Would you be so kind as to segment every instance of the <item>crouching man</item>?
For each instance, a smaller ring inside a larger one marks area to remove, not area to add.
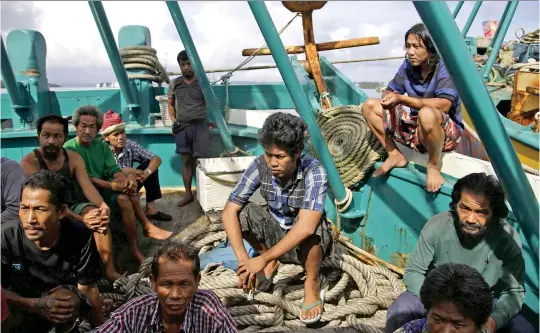
[[[12,325],[9,332],[65,332],[77,324],[76,319],[82,315],[90,315],[90,321],[93,326],[98,326],[104,322],[101,306],[100,295],[96,283],[102,276],[104,270],[94,241],[93,234],[84,224],[64,218],[67,210],[66,199],[71,180],[54,171],[43,170],[34,174],[24,182],[20,204],[19,216],[20,220],[19,224],[3,228],[1,240],[1,257],[2,267],[1,282],[10,310]]]
[[[108,320],[93,333],[127,333],[150,332],[162,333],[170,332],[209,333],[234,333],[238,332],[236,324],[227,309],[213,291],[198,289],[201,277],[198,253],[178,241],[170,240],[165,243],[157,252],[153,259],[150,278],[152,286],[154,292],[132,299],[112,313]]]
[[[278,267],[278,261],[301,264],[306,272],[304,299],[299,318],[306,323],[319,321],[323,310],[324,294],[319,294],[318,278],[322,257],[331,249],[331,225],[326,219],[324,208],[327,184],[327,175],[321,163],[313,157],[301,154],[304,146],[304,136],[307,126],[299,117],[279,112],[268,117],[259,133],[259,140],[265,151],[264,155],[257,157],[246,169],[240,181],[230,196],[221,216],[227,236],[239,262],[238,274],[240,287],[251,289],[256,282],[257,288],[263,291],[267,290]],[[264,209],[247,201],[259,187],[262,195],[268,203],[268,208]],[[260,256],[250,259],[243,244],[243,238],[259,252]]]

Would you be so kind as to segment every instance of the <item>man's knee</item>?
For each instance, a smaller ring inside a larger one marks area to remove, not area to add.
[[[181,154],[181,159],[184,167],[192,167],[193,162],[193,158],[191,154]]]
[[[129,208],[131,204],[131,200],[129,196],[125,194],[119,194],[117,198],[117,203],[121,209]]]
[[[363,114],[367,121],[372,115],[382,116],[382,106],[380,100],[376,98],[369,98],[363,103],[362,110]]]
[[[436,127],[441,125],[443,120],[441,112],[437,109],[432,107],[424,107],[419,110],[418,117],[418,122],[420,127],[426,131],[430,131]]]
[[[533,333],[535,332],[533,327],[521,313],[519,313],[519,314],[513,317],[506,326],[497,331],[497,333]]]
[[[408,291],[405,291],[391,304],[387,311],[386,324],[386,333],[392,333],[410,321],[421,318],[425,315],[425,310],[419,298]]]

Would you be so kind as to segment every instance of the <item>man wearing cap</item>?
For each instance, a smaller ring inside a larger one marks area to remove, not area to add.
[[[101,131],[104,140],[108,143],[117,163],[124,172],[131,174],[136,177],[138,184],[137,192],[144,186],[146,191],[146,205],[145,214],[147,218],[163,221],[170,221],[173,217],[156,209],[154,201],[162,197],[159,181],[158,168],[162,162],[161,158],[156,155],[135,142],[126,137],[125,129],[126,125],[122,120],[122,116],[110,110],[104,114],[104,120]],[[134,162],[140,163],[137,169],[133,167]]]

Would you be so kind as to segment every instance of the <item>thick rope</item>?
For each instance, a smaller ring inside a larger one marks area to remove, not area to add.
[[[363,104],[359,105],[352,105],[336,106],[326,109],[323,113],[319,114],[318,121],[318,125],[330,151],[344,185],[349,188],[364,179],[365,175],[381,157],[384,152],[383,146],[373,134],[370,130],[362,113],[362,108]]]
[[[136,69],[149,71],[149,73],[128,73],[128,79],[139,79],[150,80],[159,83],[165,82],[170,83],[169,78],[166,71],[161,64],[157,56],[157,52],[154,48],[146,46],[134,46],[130,47],[127,47],[120,49],[120,53],[125,69]]]
[[[384,331],[387,308],[405,288],[396,274],[384,267],[366,265],[351,255],[343,254],[325,258],[321,265],[320,288],[326,292],[324,311],[320,323],[320,327],[354,327],[361,332],[380,333]],[[241,332],[273,332],[307,330],[306,326],[297,317],[303,301],[303,279],[305,275],[303,268],[298,265],[282,263],[273,279],[273,286],[269,292],[255,292],[251,301],[247,299],[245,291],[237,287],[238,279],[234,271],[225,267],[220,263],[206,265],[201,274],[200,288],[213,290],[229,310]],[[151,259],[147,258],[143,263],[137,273],[121,278],[114,283],[114,292],[101,294],[105,297],[114,300],[113,308],[117,308],[131,298],[151,292],[149,279]],[[207,218],[208,223],[200,225],[198,229],[185,234],[184,239],[180,234],[174,237],[200,250],[209,245],[212,249],[227,238],[223,226],[219,218],[212,222]]]

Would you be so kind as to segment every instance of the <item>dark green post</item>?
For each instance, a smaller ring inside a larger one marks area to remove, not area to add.
[[[490,161],[507,195],[514,213],[517,218],[536,261],[538,261],[539,207],[537,200],[516,153],[512,145],[496,109],[471,57],[464,40],[460,36],[459,30],[452,17],[448,7],[443,2],[431,1],[415,1],[414,4],[422,20],[426,26],[437,47],[451,77],[466,108],[488,155]]]
[[[462,37],[465,38],[479,10],[481,5],[482,5],[482,1],[477,1],[474,6],[468,18],[462,31]]]
[[[189,58],[196,76],[199,81],[205,97],[206,103],[213,117],[226,150],[229,152],[235,152],[235,146],[232,140],[229,130],[218,105],[214,94],[199,56],[180,8],[176,1],[166,1],[169,10],[173,20]]]
[[[1,47],[1,74],[7,91],[10,97],[13,109],[26,109],[29,108],[25,104],[22,92],[19,88],[15,75],[4,44],[3,38],[0,35]]]
[[[464,1],[459,1],[455,8],[453,12],[453,14],[454,20],[456,18],[464,3]]]
[[[107,52],[116,77],[119,83],[122,94],[127,102],[126,108],[135,113],[134,116],[138,119],[138,114],[139,106],[137,102],[135,90],[131,85],[124,67],[121,58],[116,42],[107,18],[103,5],[100,1],[88,1],[90,8],[98,29]]]
[[[279,36],[272,19],[263,1],[248,1],[250,7],[267,44],[271,51],[271,54],[276,64],[298,112],[308,126],[314,148],[327,172],[330,185],[336,198],[340,201],[346,199],[346,191],[334,162],[318,126],[309,102],[306,96],[303,92],[300,84],[296,76],[292,65],[285,51],[284,46]],[[350,207],[354,207],[351,203]]]
[[[494,36],[491,43],[492,48],[490,55],[486,64],[483,69],[483,76],[484,80],[487,80],[490,72],[497,58],[505,36],[508,30],[510,24],[517,8],[519,1],[509,1],[506,6],[502,17],[498,27]]]

